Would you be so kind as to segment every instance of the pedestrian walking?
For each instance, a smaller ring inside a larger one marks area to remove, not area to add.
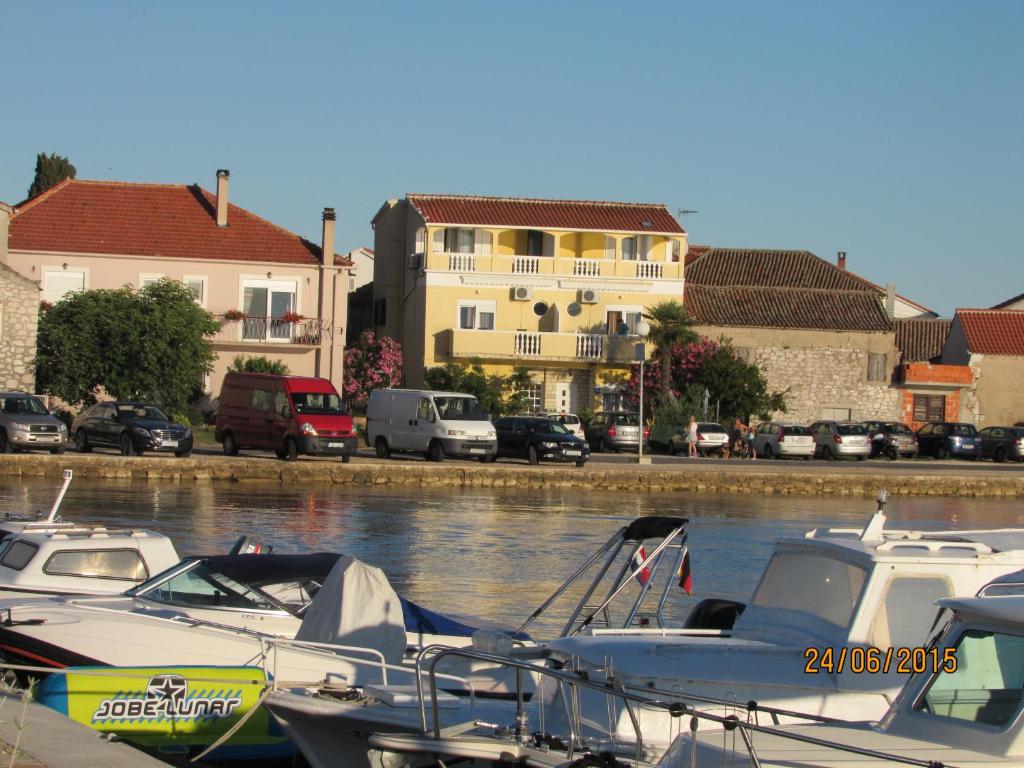
[[[692,457],[694,458],[699,456],[698,449],[698,426],[695,418],[692,414],[689,423],[687,438],[688,448],[688,457]]]

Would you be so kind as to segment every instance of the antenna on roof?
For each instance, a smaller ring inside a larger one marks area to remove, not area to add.
[[[680,218],[686,215],[699,213],[699,211],[693,209],[679,208],[677,210],[677,218]]]

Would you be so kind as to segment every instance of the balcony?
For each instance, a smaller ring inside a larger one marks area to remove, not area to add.
[[[547,276],[589,278],[628,278],[648,280],[681,279],[683,265],[677,262],[621,260],[617,259],[595,259],[566,256],[551,257],[518,255],[459,253],[439,253],[428,253],[425,262],[426,269],[432,271],[452,272],[461,274],[476,273],[533,276]]]
[[[618,363],[627,364],[632,363],[637,337],[600,334],[518,331],[492,331],[449,329],[440,333],[438,353],[455,359],[521,360]]]
[[[213,343],[226,344],[265,345],[285,344],[315,346],[319,346],[324,337],[331,338],[331,328],[321,319],[286,320],[280,317],[269,317],[247,316],[240,318],[221,315],[216,317],[220,322],[220,330],[212,337]]]

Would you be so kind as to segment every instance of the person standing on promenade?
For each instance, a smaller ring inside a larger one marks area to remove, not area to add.
[[[688,447],[688,457],[694,458],[698,457],[698,428],[695,416],[691,415],[689,424],[687,437]]]

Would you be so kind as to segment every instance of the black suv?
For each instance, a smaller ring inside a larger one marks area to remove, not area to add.
[[[93,447],[109,447],[117,449],[125,456],[142,454],[146,451],[163,451],[172,452],[179,457],[188,456],[193,446],[193,436],[189,428],[173,421],[157,406],[143,402],[129,401],[110,401],[96,404],[80,414],[73,422],[72,429],[77,449],[82,452],[90,452]]]
[[[937,459],[943,459],[952,456],[976,460],[980,454],[976,428],[972,424],[952,422],[932,422],[925,424],[917,433],[919,454],[933,456]]]
[[[586,442],[573,434],[561,424],[548,418],[523,416],[498,418],[494,423],[497,434],[497,456],[502,457],[525,458],[534,466],[542,461],[575,462],[576,467],[583,467],[590,454],[590,449]]]

